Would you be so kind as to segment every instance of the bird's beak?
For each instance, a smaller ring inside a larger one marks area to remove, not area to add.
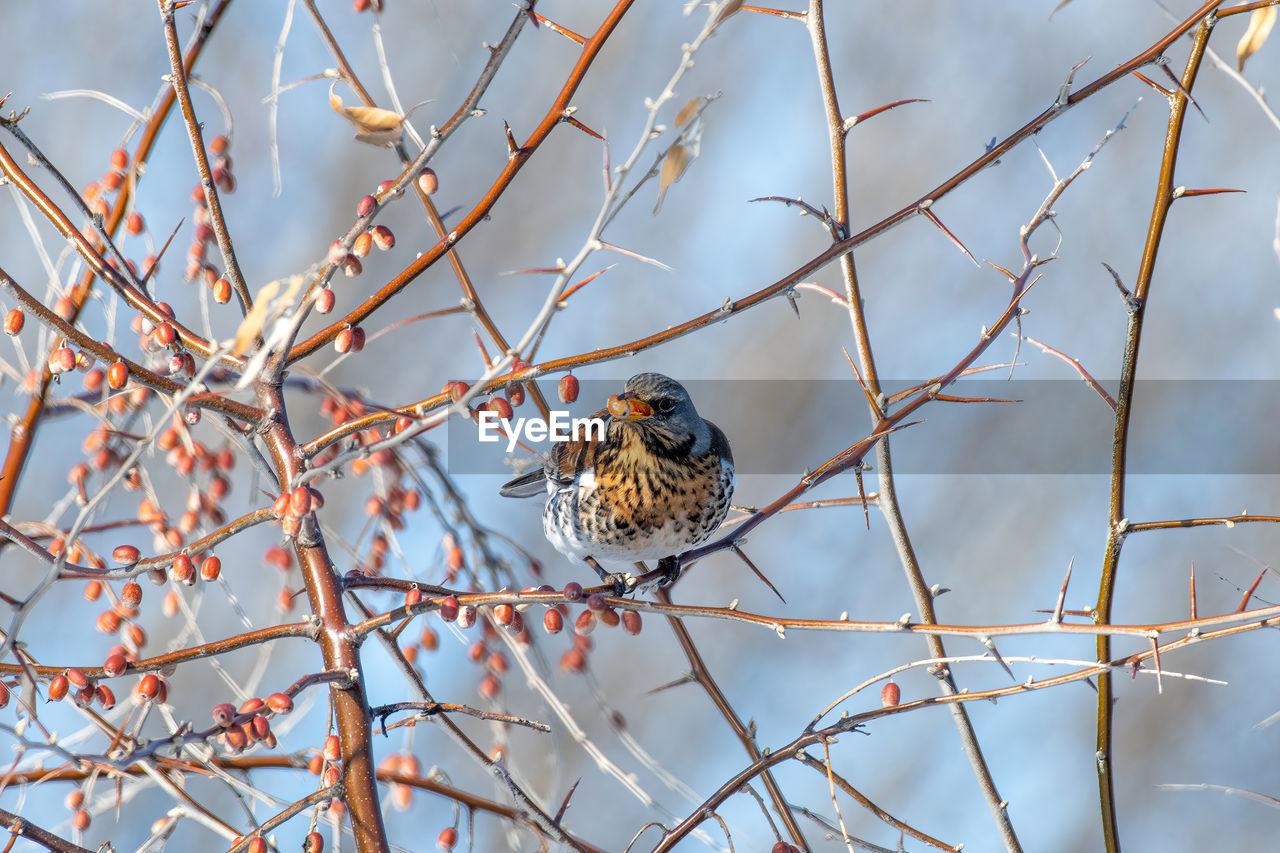
[[[629,391],[609,397],[608,410],[613,419],[617,421],[635,421],[650,417],[654,414],[653,409],[646,403],[636,398]]]

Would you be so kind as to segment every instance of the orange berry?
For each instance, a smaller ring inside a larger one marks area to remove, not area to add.
[[[11,336],[16,336],[21,333],[25,325],[25,314],[21,309],[15,308],[7,312],[4,322],[4,329],[5,333]]]
[[[575,402],[579,394],[579,380],[570,373],[560,379],[558,385],[558,397],[561,402],[567,404]]]

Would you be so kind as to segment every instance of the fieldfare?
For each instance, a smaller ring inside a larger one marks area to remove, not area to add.
[[[724,432],[698,414],[686,390],[677,382],[658,373],[640,373],[627,381],[624,392],[609,399],[607,408],[595,414],[606,421],[605,436],[554,444],[542,467],[509,481],[499,492],[506,497],[530,497],[545,492],[548,496],[543,515],[544,533],[556,549],[575,562],[587,562],[620,596],[635,585],[629,573],[606,571],[599,562],[631,562],[657,558],[667,584],[678,577],[680,553],[708,539],[717,529],[728,511],[735,483],[732,454]]]

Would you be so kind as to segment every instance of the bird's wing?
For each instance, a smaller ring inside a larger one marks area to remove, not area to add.
[[[500,490],[500,495],[504,497],[521,498],[532,497],[536,495],[546,495],[546,474],[543,468],[536,468],[506,483]]]
[[[510,481],[500,489],[500,496],[522,498],[545,494],[548,481],[560,488],[568,487],[583,472],[592,468],[605,443],[595,439],[558,442],[553,444],[543,467],[533,470]],[[595,412],[591,417],[605,419],[607,436],[608,409]]]

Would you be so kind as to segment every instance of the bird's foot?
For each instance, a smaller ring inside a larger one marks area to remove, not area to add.
[[[677,581],[682,571],[678,554],[659,559],[657,570],[663,573],[658,582],[659,587],[670,586]]]
[[[615,596],[622,597],[633,591],[636,585],[636,580],[631,574],[623,572],[607,572],[593,557],[587,556],[585,560],[597,574],[603,583],[612,586]]]

